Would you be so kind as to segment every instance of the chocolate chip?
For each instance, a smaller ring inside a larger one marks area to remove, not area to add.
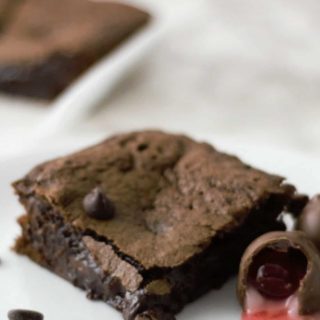
[[[38,312],[29,310],[14,309],[16,310],[13,310],[9,311],[8,315],[8,319],[11,320],[43,320],[44,318],[42,314]]]
[[[137,149],[140,153],[141,152],[148,149],[148,147],[149,147],[147,143],[142,143],[138,145]]]
[[[99,187],[95,187],[91,192],[86,195],[83,201],[83,205],[84,209],[88,216],[95,219],[100,220],[108,220],[113,218],[115,214],[115,208],[113,204],[110,199],[107,198],[107,197]]]
[[[270,232],[258,238],[248,247],[241,260],[238,281],[238,292],[239,300],[245,312],[247,307],[247,296],[250,287],[255,289],[267,300],[273,300],[294,295],[297,299],[297,310],[300,315],[310,315],[320,311],[320,255],[313,243],[309,240],[304,232],[297,231],[291,232]],[[254,283],[254,281],[261,282],[257,285],[264,285],[262,292]],[[260,276],[259,280],[255,275]],[[254,276],[252,281],[252,271]],[[282,286],[287,284],[289,287]],[[267,266],[268,270],[263,267]],[[264,279],[260,278],[265,275]]]
[[[320,250],[320,195],[316,195],[311,199],[305,207],[298,221],[297,228],[297,230],[300,230],[306,233],[308,237],[312,240],[319,250]]]

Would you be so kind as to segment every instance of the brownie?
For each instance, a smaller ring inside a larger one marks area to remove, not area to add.
[[[2,21],[3,17],[4,19],[6,9],[8,2],[8,0],[0,0],[0,21]]]
[[[1,36],[1,32],[4,32],[5,28],[9,23],[12,17],[16,7],[18,4],[19,0],[0,0],[0,38]]]
[[[22,179],[14,183],[14,187],[27,213],[19,219],[23,232],[16,244],[16,250],[86,291],[89,298],[103,300],[122,312],[126,320],[152,318],[160,314],[159,319],[168,319],[181,310],[183,306],[210,290],[220,288],[230,276],[237,271],[242,253],[249,243],[258,236],[269,231],[286,229],[279,218],[296,196],[295,187],[285,183],[282,177],[271,175],[242,163],[238,158],[218,151],[206,143],[197,142],[185,136],[164,133],[159,131],[143,131],[114,136],[97,145],[71,155],[47,162],[36,167]]]
[[[110,51],[121,42],[140,28],[149,20],[149,14],[133,7],[119,3],[78,0],[10,0],[10,19],[6,19],[5,25],[0,30],[0,90],[9,93],[47,99],[54,98],[91,65]],[[0,17],[2,7],[7,7],[5,0],[0,0]]]
[[[9,1],[11,0],[0,0],[0,17],[1,21],[5,18],[5,14],[7,10],[7,9],[11,2]]]

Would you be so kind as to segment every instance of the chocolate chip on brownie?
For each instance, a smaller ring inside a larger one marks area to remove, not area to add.
[[[104,193],[101,188],[97,187],[96,187],[86,195],[83,201],[83,205],[84,209],[88,216],[95,219],[100,220],[108,220],[113,218],[115,214],[115,208],[113,204],[109,198]]]

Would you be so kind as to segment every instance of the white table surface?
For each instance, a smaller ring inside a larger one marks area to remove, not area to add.
[[[198,137],[212,136],[217,145],[242,155],[254,159],[252,152],[273,155],[270,160],[279,159],[279,165],[270,164],[270,168],[279,167],[279,173],[289,177],[291,172],[297,175],[297,182],[303,191],[316,192],[316,187],[308,177],[314,173],[315,164],[320,157],[320,38],[319,0],[140,0],[135,2],[155,7],[163,12],[170,22],[170,30],[159,42],[150,55],[139,64],[93,114],[84,121],[76,124],[69,130],[57,133],[45,141],[39,141],[37,148],[42,150],[41,162],[46,158],[46,152],[56,155],[68,144],[72,150],[115,132],[152,127],[185,132]],[[0,96],[0,166],[12,171],[14,161],[10,162],[10,157],[21,157],[21,152],[26,152],[26,148],[17,151],[16,147],[23,137],[31,135],[34,129],[44,121],[50,110],[43,102]],[[210,306],[214,292],[202,299],[199,306],[204,309]],[[268,160],[266,155],[263,165],[268,170]],[[286,166],[290,157],[294,158],[291,165]],[[226,300],[220,292],[218,299]],[[293,165],[300,169],[295,172]],[[305,184],[300,186],[300,180]]]
[[[269,145],[284,149],[289,149],[315,157],[320,157],[320,42],[319,38],[320,24],[319,16],[320,2],[316,0],[199,0],[195,1],[181,0],[141,0],[135,2],[161,9],[171,22],[170,29],[153,51],[117,88],[104,102],[100,108],[83,122],[77,124],[67,132],[61,132],[49,142],[52,147],[60,141],[75,138],[102,137],[109,133],[149,127],[154,127],[197,134],[208,133],[215,135],[218,139],[227,139],[235,144],[246,142],[258,145]],[[43,121],[50,108],[41,102],[0,96],[0,159],[8,157],[16,143]]]

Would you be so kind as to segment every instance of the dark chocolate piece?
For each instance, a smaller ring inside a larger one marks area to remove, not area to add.
[[[29,310],[16,309],[14,310],[9,311],[8,315],[8,319],[11,320],[43,320],[44,318],[42,314],[38,312]]]
[[[91,192],[86,195],[83,201],[83,203],[84,209],[88,216],[95,219],[100,220],[108,220],[113,218],[115,214],[115,208],[113,204],[99,187],[95,187]]]
[[[297,230],[300,230],[306,233],[307,236],[312,240],[319,250],[320,250],[320,195],[315,195],[309,202],[305,207],[300,217],[299,218],[297,226]]]
[[[259,267],[260,277],[263,268],[267,265],[280,267],[280,269],[269,269],[269,274],[265,274],[265,282],[261,284],[269,286],[270,290],[273,285],[274,292],[261,292],[266,299],[272,299],[286,298],[294,294],[297,296],[298,306],[298,311],[300,315],[310,315],[320,311],[320,255],[313,243],[307,237],[304,232],[296,231],[292,232],[272,232],[264,235],[255,240],[247,249],[243,256],[241,261],[238,282],[238,294],[241,305],[245,310],[246,306],[246,296],[249,285],[253,285],[250,278],[250,272],[255,272],[255,268]],[[282,295],[278,296],[280,290],[284,288],[282,283],[287,283],[289,291]],[[277,257],[274,261],[272,258],[272,252]],[[269,261],[265,257],[271,257]],[[295,283],[296,279],[299,282]],[[259,288],[255,287],[260,292]]]
[[[53,99],[92,65],[147,23],[150,15],[138,9],[118,2],[78,0],[64,0],[62,5],[56,0],[1,0],[0,4],[4,9],[0,39],[0,90],[7,93],[46,99]]]
[[[27,255],[37,262],[87,291],[90,298],[103,300],[123,312],[125,319],[133,320],[137,315],[149,310],[158,309],[174,315],[185,305],[213,288],[218,289],[237,270],[242,253],[249,243],[259,235],[272,230],[284,230],[285,226],[278,219],[294,195],[295,189],[283,184],[283,178],[265,173],[243,164],[238,158],[222,153],[205,143],[196,142],[185,136],[169,134],[157,131],[145,131],[115,136],[95,146],[72,155],[48,162],[37,167],[14,185],[27,214],[19,220],[24,233],[16,245],[16,251]],[[115,217],[107,221],[92,219],[83,211],[83,198],[98,185],[106,191],[117,210]]]

